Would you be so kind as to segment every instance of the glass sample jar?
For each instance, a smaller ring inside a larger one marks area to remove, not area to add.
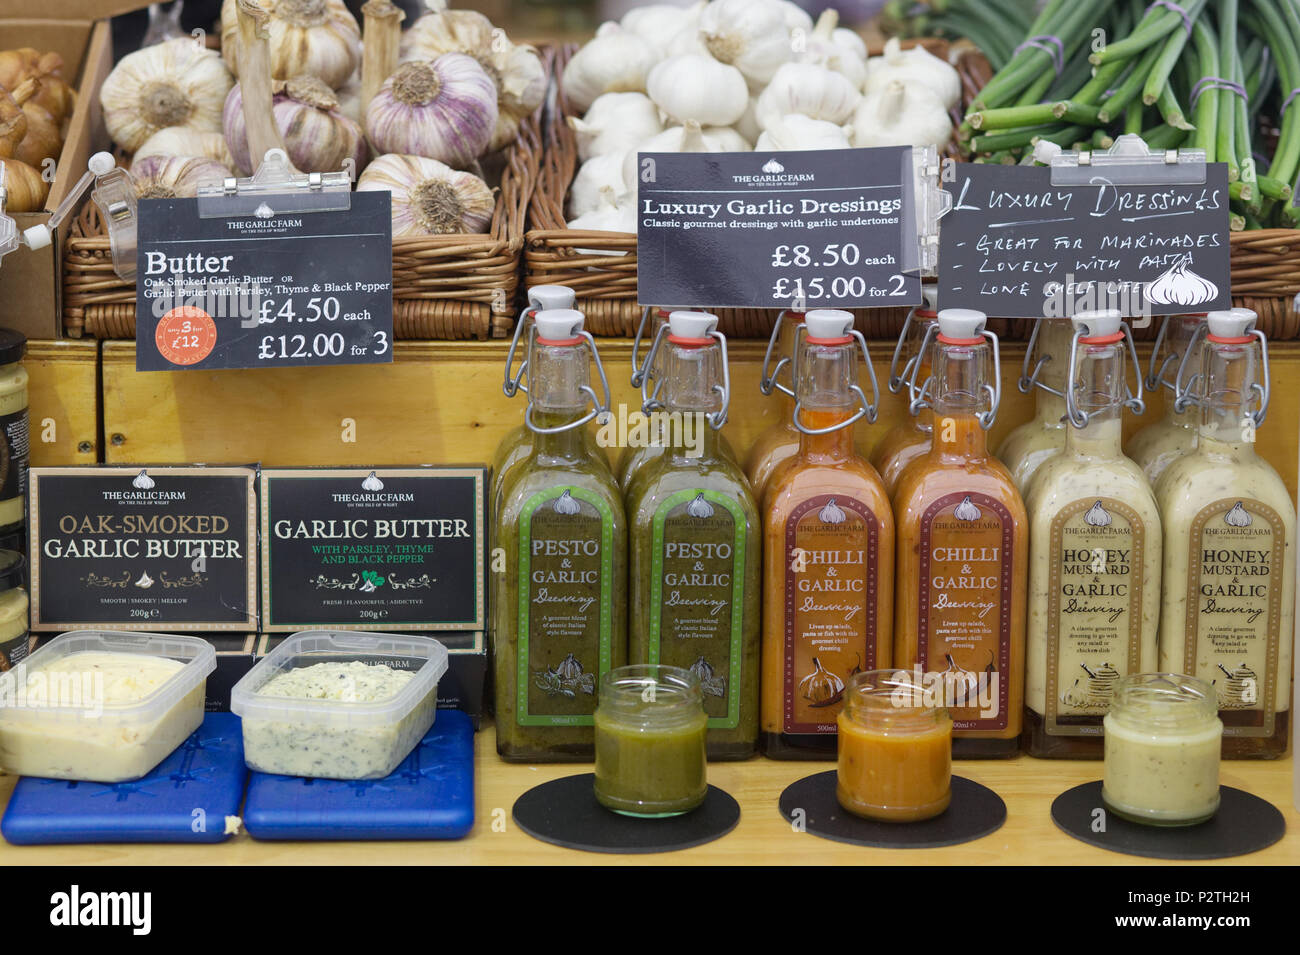
[[[1220,802],[1219,771],[1223,726],[1218,714],[1218,700],[1213,686],[1195,677],[1166,673],[1138,673],[1120,679],[1110,709],[1104,720],[1104,777],[1102,795],[1107,809],[1128,820],[1151,825],[1166,826],[1194,825],[1212,818]]]
[[[26,347],[26,338],[21,332],[0,328],[0,530],[7,530],[24,524],[29,445],[28,428],[28,373],[21,363]]]
[[[849,682],[845,694],[845,704],[838,717],[838,767],[837,798],[842,807],[855,815],[884,822],[913,822],[932,818],[947,810],[951,796],[952,722],[946,709],[927,704],[921,687],[906,670],[879,670],[857,673]]]
[[[595,716],[595,797],[602,806],[627,816],[664,817],[683,814],[701,805],[706,795],[706,716],[699,676],[684,668],[644,663],[612,669],[603,676]]]
[[[0,672],[10,669],[27,657],[29,648],[29,600],[27,592],[23,588],[25,581],[25,559],[22,554],[12,550],[0,550]]]

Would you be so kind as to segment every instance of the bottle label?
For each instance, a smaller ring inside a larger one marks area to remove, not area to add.
[[[16,666],[29,655],[30,637],[28,630],[24,629],[21,634],[12,638],[0,641],[0,672],[7,671]]]
[[[670,496],[659,507],[653,521],[649,662],[684,667],[699,675],[709,728],[733,729],[739,725],[743,637],[744,581],[746,558],[746,517],[739,501],[713,490],[686,490]]]
[[[524,505],[519,532],[517,723],[528,726],[592,726],[600,677],[611,668],[613,517],[607,504],[599,495],[583,489],[559,487],[536,494]]]
[[[785,650],[783,730],[791,734],[836,734],[837,720],[847,679],[858,671],[876,669],[879,521],[867,505],[848,497],[824,495],[807,499],[793,510],[786,524]]]
[[[1258,501],[1227,498],[1208,505],[1197,514],[1190,528],[1185,654],[1182,670],[1215,685],[1226,736],[1269,736],[1273,735],[1278,689],[1278,665],[1286,526],[1275,511]]]
[[[0,416],[0,486],[0,500],[9,500],[26,494],[29,450],[29,431],[28,410],[24,408],[16,413]]]
[[[980,493],[957,492],[937,499],[923,514],[920,526],[920,563],[918,631],[919,664],[925,671],[943,673],[945,694],[955,730],[1006,730],[1009,719],[1009,681],[1004,678],[1010,667],[1014,524],[1010,512],[1000,501]]]
[[[1058,736],[1101,736],[1101,721],[1110,706],[1115,686],[1120,677],[1139,670],[1143,616],[1145,529],[1139,514],[1121,501],[1109,498],[1085,498],[1067,505],[1054,518],[1050,528],[1044,723],[1046,734]]]

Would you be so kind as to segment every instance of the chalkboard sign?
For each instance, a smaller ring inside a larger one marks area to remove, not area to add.
[[[469,469],[329,469],[267,470],[262,473],[262,630],[277,631],[321,628],[423,630],[441,629],[478,630],[485,626],[485,470]]]
[[[39,631],[86,628],[140,630],[256,630],[256,470],[249,468],[162,467],[154,468],[101,467],[97,468],[43,468],[31,470],[30,517],[32,532],[31,590],[31,629]]]
[[[699,307],[774,308],[903,307],[921,302],[916,246],[912,151],[908,146],[871,149],[736,153],[642,153],[638,155],[638,300],[644,304]]]
[[[1089,309],[1117,308],[1129,317],[1202,312],[1231,307],[1226,164],[1209,164],[1202,184],[1124,185],[1111,181],[1121,167],[1098,168],[1089,185],[1052,185],[1051,168],[964,163],[951,165],[943,185],[953,197],[953,207],[940,224],[939,304],[974,308],[997,317],[1065,317]]]
[[[281,367],[392,362],[393,328],[390,193],[355,192],[349,210],[202,218],[197,199],[149,199],[140,201],[137,255],[137,371]]]

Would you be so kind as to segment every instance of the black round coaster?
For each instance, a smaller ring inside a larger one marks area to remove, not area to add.
[[[733,830],[740,819],[740,808],[735,798],[710,784],[705,800],[698,808],[680,816],[644,819],[625,816],[606,809],[597,802],[594,793],[594,773],[585,773],[562,778],[539,785],[521,795],[515,802],[512,812],[516,824],[525,832],[539,840],[568,848],[591,852],[643,854],[681,850],[714,841]]]
[[[953,776],[951,782],[952,797],[949,808],[933,819],[908,823],[876,822],[855,815],[841,808],[836,795],[837,771],[831,770],[801,779],[785,789],[779,799],[780,812],[787,820],[796,821],[795,813],[801,810],[805,831],[823,838],[851,844],[885,848],[933,848],[955,845],[975,840],[998,830],[1006,820],[1006,806],[1002,799],[989,788],[963,777]]]
[[[1279,841],[1285,833],[1285,821],[1281,812],[1269,802],[1238,789],[1222,785],[1220,809],[1211,820],[1194,826],[1182,827],[1149,826],[1129,821],[1105,809],[1102,799],[1102,782],[1098,780],[1072,788],[1056,798],[1051,807],[1052,820],[1062,831],[1082,841],[1117,853],[1170,860],[1196,860],[1232,857],[1259,851]],[[1094,826],[1103,818],[1105,831],[1094,831]]]

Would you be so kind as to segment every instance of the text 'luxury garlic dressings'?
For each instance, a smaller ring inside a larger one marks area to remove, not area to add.
[[[1201,421],[1195,450],[1170,464],[1156,487],[1166,533],[1160,639],[1160,669],[1197,677],[1214,687],[1224,728],[1223,756],[1273,758],[1286,752],[1295,590],[1295,509],[1278,473],[1255,452],[1256,431],[1264,419],[1269,398],[1266,340],[1254,327],[1256,314],[1244,308],[1210,313],[1199,375],[1184,380],[1185,395],[1196,395]]]

